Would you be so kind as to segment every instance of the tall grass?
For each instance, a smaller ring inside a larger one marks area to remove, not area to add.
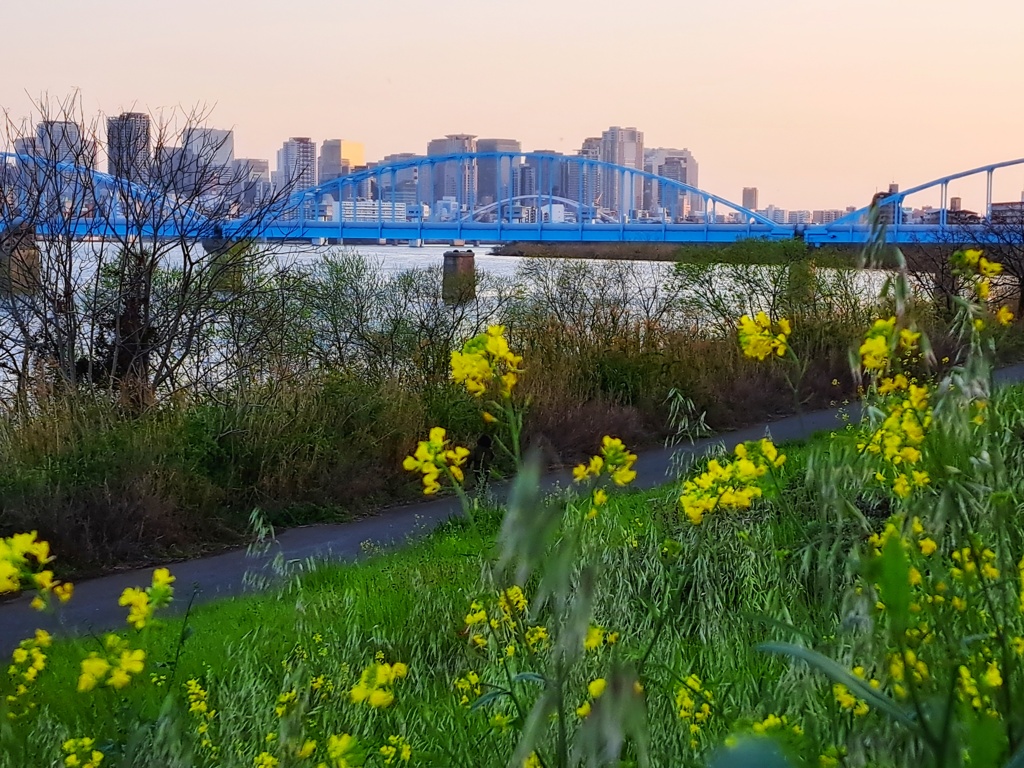
[[[549,464],[572,463],[603,434],[618,434],[632,445],[659,444],[667,433],[668,393],[685,395],[713,429],[725,429],[791,411],[795,406],[782,367],[747,361],[736,349],[732,326],[737,314],[762,308],[794,317],[797,330],[792,343],[810,364],[800,396],[804,408],[849,398],[855,388],[846,364],[848,349],[868,312],[863,287],[845,272],[822,270],[809,263],[761,266],[682,264],[675,269],[637,262],[588,263],[559,260],[524,260],[514,281],[480,275],[475,300],[452,306],[441,300],[440,270],[419,270],[388,277],[378,264],[350,253],[335,252],[270,280],[247,274],[261,286],[210,325],[200,353],[182,362],[178,381],[147,411],[125,410],[117,393],[84,385],[75,390],[51,386],[41,365],[39,385],[0,418],[0,534],[35,528],[54,542],[75,544],[64,563],[83,570],[181,555],[239,540],[252,507],[259,506],[277,525],[336,519],[415,493],[415,486],[400,477],[399,462],[426,427],[443,422],[461,443],[475,446],[481,434],[462,393],[448,383],[448,356],[461,340],[492,324],[506,324],[510,341],[531,363],[520,385],[531,401],[525,424],[526,444],[542,450]]]

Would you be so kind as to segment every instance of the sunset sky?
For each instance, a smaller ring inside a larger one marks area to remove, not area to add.
[[[63,96],[78,87],[88,114],[202,105],[214,107],[209,125],[235,128],[236,155],[272,158],[289,135],[364,141],[368,160],[393,152],[424,152],[428,139],[454,132],[521,139],[525,149],[576,150],[583,139],[614,125],[639,127],[648,146],[689,147],[700,163],[700,187],[737,201],[743,186],[759,186],[761,203],[790,208],[825,208],[867,204],[872,193],[894,180],[905,187],[978,165],[1024,156],[1024,0],[737,0],[637,0],[629,3],[606,0],[437,0],[177,0],[167,3],[150,0],[4,2],[4,60],[0,81],[0,103],[14,118],[28,114],[35,96]],[[1024,183],[1024,165],[997,175],[996,199],[1019,199]],[[951,189],[976,206],[982,183]]]

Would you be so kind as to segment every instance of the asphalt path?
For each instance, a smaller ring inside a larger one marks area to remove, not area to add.
[[[176,578],[176,598],[171,610],[182,611],[192,597],[197,604],[267,587],[276,580],[275,561],[295,562],[322,561],[352,562],[368,550],[392,548],[422,537],[461,512],[457,498],[448,497],[388,508],[372,516],[346,523],[313,525],[284,530],[256,555],[242,549],[174,564],[171,569]],[[79,635],[106,631],[124,625],[127,609],[117,605],[124,587],[149,585],[153,568],[118,573],[76,583],[73,600],[53,612],[40,613],[30,609],[30,596],[23,596],[0,604],[0,654],[7,656],[20,640],[31,635],[36,628],[44,628],[58,636]],[[673,447],[641,452],[635,466],[637,477],[633,486],[642,489],[660,486],[672,479],[673,456],[697,458],[735,444],[768,436],[777,443],[808,438],[818,433],[840,428],[861,415],[858,403],[843,407],[792,416]],[[997,384],[1024,382],[1024,363],[996,371]],[[570,471],[564,470],[545,475],[544,486],[568,485],[571,481]],[[507,491],[507,484],[494,488],[499,499]]]

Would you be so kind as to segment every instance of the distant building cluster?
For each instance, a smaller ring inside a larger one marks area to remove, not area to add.
[[[149,114],[128,111],[106,120],[106,172],[115,178],[191,197],[218,196],[242,211],[278,195],[314,190],[303,202],[303,215],[318,218],[428,220],[444,221],[472,215],[479,221],[539,222],[626,221],[645,223],[751,223],[750,211],[776,224],[799,227],[830,224],[856,210],[853,206],[842,209],[788,210],[769,204],[762,207],[758,187],[741,188],[741,211],[707,210],[707,196],[699,192],[699,163],[689,148],[645,147],[643,132],[634,127],[613,126],[587,139],[571,155],[541,148],[524,153],[521,141],[510,138],[483,138],[458,132],[428,141],[424,153],[392,153],[377,161],[367,161],[363,144],[346,138],[323,139],[319,144],[310,137],[290,137],[279,147],[273,168],[268,159],[236,157],[232,130],[190,126],[171,144],[154,136]],[[35,134],[16,140],[14,152],[72,166],[97,169],[99,148],[74,122],[49,120],[38,123]],[[1021,201],[993,203],[989,211],[980,213],[964,209],[959,197],[951,197],[945,209],[884,206],[880,213],[885,223],[928,224],[978,223],[983,220],[1024,223],[1024,194]],[[356,184],[343,181],[348,177],[384,166],[384,173],[364,173]],[[892,185],[875,199],[898,194],[898,186]],[[26,160],[16,162],[14,172],[25,172]],[[12,168],[4,166],[0,172],[9,176]],[[478,157],[451,159],[469,153]]]

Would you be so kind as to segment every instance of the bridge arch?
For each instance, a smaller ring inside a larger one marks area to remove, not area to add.
[[[612,174],[623,187],[629,182],[632,197],[635,193],[637,182],[652,181],[665,188],[698,198],[703,202],[703,223],[715,223],[719,205],[738,214],[744,224],[754,224],[775,229],[778,225],[766,217],[727,199],[686,183],[642,170],[579,156],[532,152],[484,152],[480,153],[459,153],[435,156],[417,156],[340,177],[294,193],[288,207],[300,210],[330,194],[337,199],[358,199],[360,190],[367,191],[370,184],[375,184],[379,195],[385,178],[390,182],[386,187],[394,192],[399,174],[415,172],[417,204],[434,202],[422,199],[418,174],[422,169],[429,169],[432,184],[436,168],[445,171],[454,163],[456,176],[461,177],[464,171],[485,162],[494,162],[499,171],[516,169],[526,166],[557,168],[564,166],[592,178],[598,174]],[[465,205],[471,210],[477,210],[477,189],[472,185],[457,184],[454,197],[460,209]],[[538,189],[533,193],[546,199],[555,197],[554,185],[550,184],[552,174],[548,173],[548,189]],[[513,198],[514,183],[510,178],[505,184],[507,193],[501,199]],[[631,211],[619,210],[617,216],[620,222],[629,220]],[[399,202],[393,193],[391,199],[376,198],[378,202]],[[595,202],[575,200],[579,205],[592,206]],[[569,200],[573,199],[563,192],[557,196]]]
[[[993,178],[996,171],[1008,167],[1024,165],[1024,157],[977,167],[935,179],[905,190],[881,197],[873,204],[881,208],[891,206],[896,210],[901,209],[905,199],[912,195],[938,187],[940,191],[939,226],[944,229],[947,225],[947,214],[949,200],[948,187],[951,182],[961,179],[986,174],[986,196],[985,219],[990,218],[993,192]],[[847,229],[864,223],[873,205],[868,205],[850,213],[823,227],[828,232]],[[900,216],[893,223],[897,229],[900,225]]]

